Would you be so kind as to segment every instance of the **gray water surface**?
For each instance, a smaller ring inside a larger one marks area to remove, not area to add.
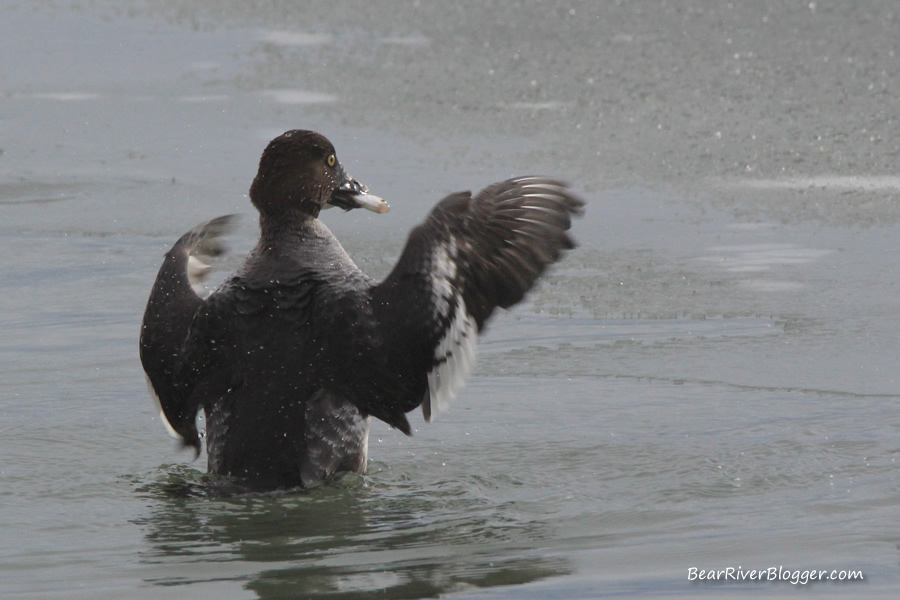
[[[893,2],[639,2],[403,3],[113,2],[0,2],[0,361],[0,596],[12,598],[530,598],[795,596],[891,598],[900,584],[900,473],[898,243],[900,236],[900,41]],[[323,217],[364,271],[383,277],[394,263],[408,232],[444,194],[527,173],[545,173],[569,181],[590,206],[573,230],[581,246],[549,273],[524,304],[495,318],[481,344],[477,371],[449,411],[428,426],[414,413],[411,439],[377,423],[371,436],[369,475],[345,477],[304,493],[227,497],[164,433],[145,388],[136,348],[140,318],[163,253],[185,229],[222,213],[246,214],[219,277],[254,243],[255,221],[246,193],[267,140],[290,128],[314,128],[332,139],[346,168],[393,205],[387,216],[329,211]],[[861,570],[862,582],[690,582],[689,569]]]

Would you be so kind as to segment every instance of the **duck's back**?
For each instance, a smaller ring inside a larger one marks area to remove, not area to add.
[[[351,402],[335,391],[334,379],[341,374],[340,354],[359,355],[370,342],[365,332],[374,331],[374,323],[368,321],[371,280],[363,275],[323,224],[317,220],[297,237],[261,241],[239,270],[212,294],[194,319],[188,339],[189,362],[205,374],[195,388],[197,404],[205,409],[210,472],[238,476],[266,488],[274,480],[281,488],[308,483],[336,471],[364,471],[368,421]]]

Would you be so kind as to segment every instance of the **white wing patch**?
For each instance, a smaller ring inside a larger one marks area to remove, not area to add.
[[[155,405],[159,413],[159,417],[167,432],[170,436],[178,440],[183,440],[182,436],[176,431],[166,417],[161,405],[158,395],[155,390],[149,377],[145,375],[148,388]]]
[[[432,255],[430,265],[430,277],[434,318],[438,322],[449,320],[449,324],[435,349],[434,358],[435,365],[428,373],[428,391],[422,405],[424,418],[428,423],[436,413],[446,409],[466,380],[474,365],[477,346],[477,328],[454,284],[457,273],[457,260],[458,250],[455,238],[451,236],[448,240],[435,246]]]
[[[187,273],[189,282],[192,288],[197,295],[202,297],[206,295],[207,291],[203,283],[211,270],[211,265],[205,262],[197,256],[193,255],[189,255],[187,262]]]
[[[464,384],[475,364],[477,349],[477,330],[476,323],[468,313],[463,299],[460,297],[453,316],[448,328],[435,349],[434,358],[437,364],[428,372],[428,392],[422,406],[426,422],[430,422],[433,416],[438,412],[446,409]]]
[[[430,277],[432,288],[432,296],[433,304],[437,317],[442,319],[448,317],[450,312],[451,302],[456,292],[453,286],[453,282],[457,272],[457,249],[455,240],[452,236],[446,243],[439,244],[434,248],[430,265]]]

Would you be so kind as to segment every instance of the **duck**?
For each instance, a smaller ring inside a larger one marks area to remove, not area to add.
[[[272,140],[263,151],[248,197],[259,214],[260,239],[235,271],[206,296],[202,282],[209,272],[211,259],[225,252],[223,237],[233,229],[236,216],[228,215],[199,224],[179,238],[164,257],[147,302],[140,333],[140,359],[161,420],[168,432],[198,456],[205,438],[208,473],[237,481],[255,490],[303,489],[343,472],[366,473],[370,424],[374,417],[409,436],[413,432],[406,414],[419,408],[428,423],[455,398],[475,365],[478,337],[497,308],[508,308],[521,301],[547,268],[576,246],[569,232],[573,217],[582,215],[585,203],[559,180],[541,176],[516,177],[490,185],[474,195],[467,191],[453,193],[437,203],[422,223],[412,229],[393,269],[379,282],[363,273],[319,217],[324,208],[365,209],[384,215],[390,205],[346,172],[328,138],[309,130],[290,130]],[[201,409],[205,417],[205,436],[199,433],[196,419]]]

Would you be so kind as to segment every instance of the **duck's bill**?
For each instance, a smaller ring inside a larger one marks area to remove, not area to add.
[[[334,206],[347,210],[358,208],[363,208],[381,214],[387,213],[390,207],[386,201],[379,197],[369,193],[368,188],[357,180],[348,178],[344,184],[334,192],[330,202],[324,206],[327,208]]]

